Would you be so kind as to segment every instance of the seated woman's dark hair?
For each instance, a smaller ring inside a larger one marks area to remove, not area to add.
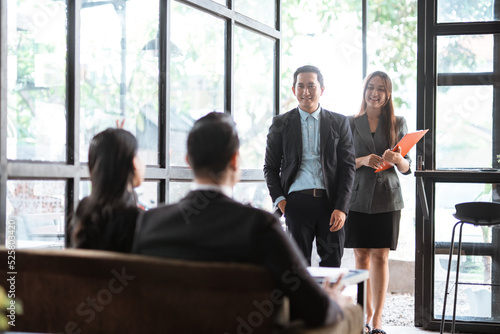
[[[79,248],[100,248],[90,244],[94,240],[98,240],[107,222],[113,219],[115,214],[120,211],[122,215],[127,208],[131,208],[135,211],[137,207],[136,195],[133,191],[133,183],[135,170],[134,165],[134,159],[137,153],[138,145],[135,137],[128,131],[118,128],[109,128],[95,135],[91,141],[89,148],[88,162],[91,184],[91,194],[80,202],[70,225],[71,231],[71,246]]]

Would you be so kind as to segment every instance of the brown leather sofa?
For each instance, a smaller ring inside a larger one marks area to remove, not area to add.
[[[360,334],[363,328],[363,317],[361,308],[357,305],[350,305],[345,311],[345,319],[337,325],[312,329],[296,324],[287,324],[284,309],[271,302],[281,293],[276,288],[269,274],[255,265],[185,261],[111,252],[69,249],[61,250],[35,250],[17,249],[15,253],[15,275],[15,291],[16,299],[23,301],[24,315],[16,314],[15,325],[11,330],[30,332],[57,333],[213,333],[222,334],[245,333],[273,333],[279,330],[286,333],[318,333]],[[6,273],[11,272],[7,265],[7,249],[0,248],[0,271]],[[10,287],[6,279],[2,279],[0,284],[8,291]],[[275,324],[285,324],[286,329]]]

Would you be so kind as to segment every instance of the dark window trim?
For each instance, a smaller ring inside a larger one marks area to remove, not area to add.
[[[498,27],[500,24],[500,22],[475,22],[471,23],[444,23],[434,24],[433,27],[434,34],[437,36],[441,36],[443,35],[447,36],[452,35],[476,35],[493,34],[498,33]]]
[[[6,236],[5,232],[6,228],[7,196],[7,168],[8,164],[7,157],[7,93],[7,13],[7,1],[1,1],[0,4],[0,212],[1,216],[0,221],[0,237],[2,241],[1,245],[5,245]]]
[[[79,192],[80,182],[88,180],[88,164],[80,162],[80,97],[79,62],[80,15],[82,0],[67,1],[67,62],[66,85],[67,140],[66,161],[54,162],[7,160],[7,69],[5,65],[7,60],[7,3],[3,0],[0,5],[0,70],[1,75],[0,82],[2,89],[0,93],[1,102],[0,129],[0,218],[0,237],[5,241],[5,233],[7,206],[7,180],[66,180],[66,216],[68,217],[79,202]],[[274,26],[269,26],[232,10],[233,0],[227,0],[228,5],[224,6],[209,0],[158,0],[159,10],[159,76],[158,80],[159,130],[158,165],[146,167],[145,181],[158,181],[158,203],[168,202],[170,181],[192,181],[193,177],[190,168],[170,166],[168,149],[170,114],[169,98],[170,92],[169,72],[170,26],[171,1],[182,3],[225,20],[226,29],[225,62],[225,112],[232,113],[234,106],[234,53],[233,30],[236,25],[275,41],[274,52],[274,115],[279,113],[280,105],[280,96],[279,91],[280,75],[281,0],[275,0],[276,20]],[[242,182],[264,182],[263,172],[259,170],[247,169],[242,171]]]
[[[188,5],[205,12],[219,17],[223,19],[230,20],[239,25],[246,28],[275,39],[281,38],[281,34],[279,30],[275,28],[248,17],[229,8],[209,0],[172,0],[174,1]],[[278,18],[275,23],[280,21]]]
[[[437,86],[459,86],[482,85],[492,85],[496,82],[500,82],[500,77],[497,73],[496,75],[492,72],[485,72],[481,73],[439,73],[437,76]]]
[[[434,237],[435,183],[440,182],[471,183],[500,183],[500,176],[495,172],[486,172],[467,170],[435,170],[435,112],[436,90],[437,86],[480,85],[490,85],[496,83],[494,90],[493,121],[497,130],[500,126],[499,122],[500,106],[500,90],[498,78],[500,73],[500,57],[496,56],[494,62],[494,71],[490,73],[436,73],[436,42],[437,36],[483,34],[500,34],[500,22],[446,23],[436,23],[437,11],[437,0],[418,0],[418,6],[417,111],[417,128],[427,128],[431,130],[417,146],[417,157],[423,157],[425,171],[416,171],[417,182],[424,185],[423,189],[417,187],[416,220],[415,290],[415,325],[431,330],[439,330],[440,320],[433,318],[434,308],[434,267],[435,241]],[[498,323],[467,323],[460,320],[455,328],[459,331],[470,332],[493,333],[498,330]],[[427,218],[420,206],[424,204],[418,195],[419,191],[424,192],[430,214]],[[495,35],[494,55],[499,55],[500,39]],[[500,1],[496,0],[495,5],[496,18],[500,18]],[[493,137],[493,152],[499,147],[498,138]]]

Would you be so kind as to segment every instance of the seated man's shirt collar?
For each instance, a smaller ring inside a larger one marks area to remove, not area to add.
[[[192,187],[192,190],[196,191],[197,190],[204,190],[213,191],[221,193],[226,196],[232,198],[233,194],[233,190],[232,187],[227,186],[223,186],[212,184],[204,184],[194,183]]]

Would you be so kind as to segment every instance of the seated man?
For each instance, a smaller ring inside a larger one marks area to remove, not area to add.
[[[244,205],[231,199],[233,186],[240,180],[240,169],[239,139],[230,115],[213,112],[196,121],[188,136],[187,145],[187,160],[194,173],[196,188],[178,203],[161,207],[148,211],[139,219],[134,244],[134,253],[164,257],[202,261],[220,261],[253,263],[264,267],[271,272],[278,286],[290,300],[291,320],[300,319],[310,326],[316,326],[333,324],[343,318],[342,308],[350,299],[340,294],[338,286],[325,284],[323,288],[309,275],[305,266],[306,261],[294,243],[282,229],[277,218],[270,213]]]

